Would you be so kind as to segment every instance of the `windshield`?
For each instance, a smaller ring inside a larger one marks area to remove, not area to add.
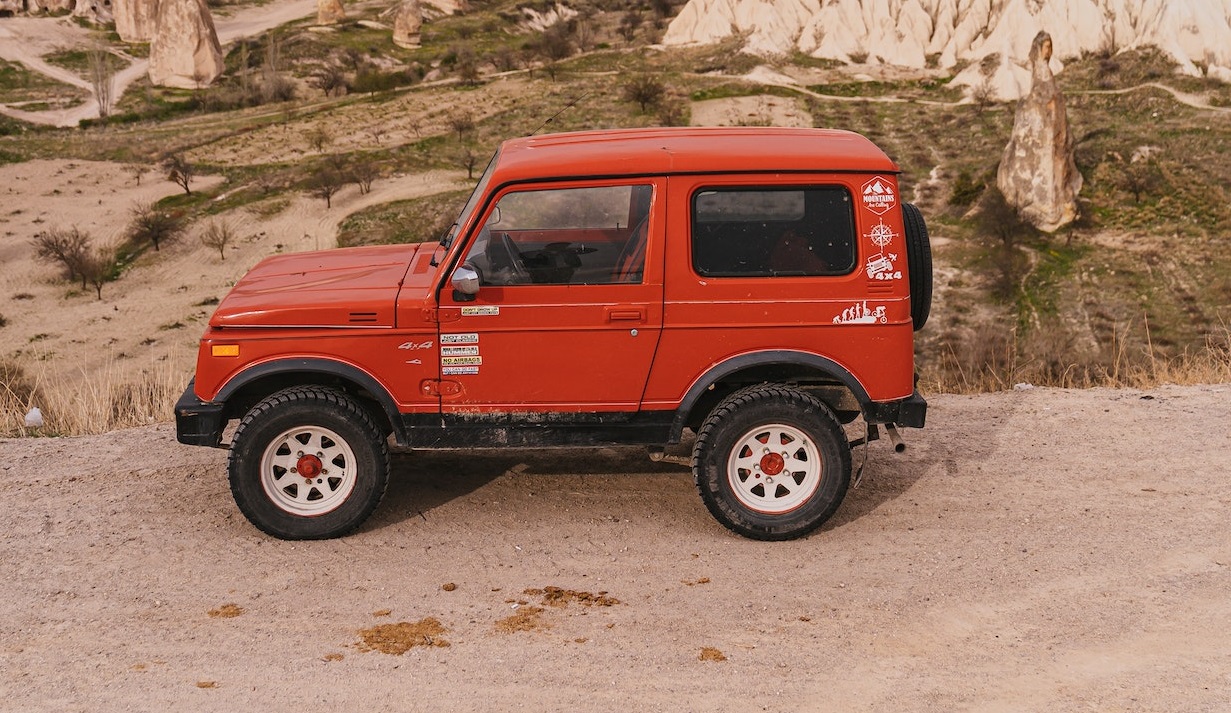
[[[450,247],[457,236],[461,226],[466,224],[470,220],[477,208],[478,204],[485,192],[499,156],[498,150],[489,162],[474,190],[446,235],[442,238],[441,243],[446,249]]]

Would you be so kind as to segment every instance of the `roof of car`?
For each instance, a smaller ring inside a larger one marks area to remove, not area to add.
[[[537,179],[600,176],[766,172],[898,172],[898,166],[876,145],[857,133],[842,130],[768,127],[667,127],[643,129],[625,129],[539,135],[505,141],[501,147],[496,183]]]

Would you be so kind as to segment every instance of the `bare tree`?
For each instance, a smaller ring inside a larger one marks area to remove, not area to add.
[[[1134,198],[1134,204],[1140,204],[1143,195],[1147,195],[1153,193],[1161,181],[1161,173],[1157,164],[1153,158],[1133,160],[1127,165],[1119,176],[1117,182],[1120,188],[1132,194]]]
[[[388,129],[382,124],[378,124],[368,129],[368,133],[378,145],[381,145],[384,137],[388,135]]]
[[[636,9],[630,9],[624,13],[621,19],[618,31],[627,43],[631,44],[636,36],[637,32],[643,23],[644,19],[640,10]]]
[[[88,282],[95,289],[97,298],[101,301],[101,291],[104,284],[114,278],[117,258],[117,248],[112,245],[102,245],[86,252],[85,260],[82,267],[83,271],[83,280]]]
[[[478,156],[472,148],[466,147],[459,156],[460,162],[467,171],[468,179],[473,179],[473,173],[478,161]]]
[[[186,194],[191,194],[190,186],[191,182],[195,175],[195,167],[181,154],[173,154],[168,157],[164,163],[164,167],[167,172],[167,179],[177,184],[184,189]]]
[[[558,62],[570,56],[574,50],[567,23],[557,22],[544,30],[538,44],[537,50],[544,60],[544,65],[553,81],[556,75]]]
[[[971,89],[971,98],[975,105],[977,115],[982,115],[985,110],[996,102],[996,90],[992,82],[991,77],[985,76],[975,85]]]
[[[372,182],[379,176],[379,169],[372,161],[360,159],[350,169],[349,174],[350,178],[358,185],[361,194],[370,194]]]
[[[157,252],[162,244],[172,242],[182,234],[184,227],[183,218],[177,213],[168,210],[160,209],[149,203],[139,203],[131,210],[132,220],[128,229],[129,240],[136,245],[151,243]]]
[[[138,163],[126,163],[123,169],[134,177],[136,185],[140,186],[142,177],[147,169],[145,165]]]
[[[588,17],[580,17],[572,26],[573,33],[578,49],[582,52],[587,52],[594,47],[594,25]]]
[[[46,261],[61,264],[64,268],[67,279],[72,280],[81,279],[83,290],[87,283],[83,268],[89,248],[89,236],[75,227],[69,229],[53,228],[35,235],[32,240],[37,257]]]
[[[318,153],[323,151],[326,146],[330,144],[332,140],[332,136],[326,127],[318,125],[308,132],[306,137],[309,143]]]
[[[200,236],[201,243],[207,247],[218,250],[222,261],[225,261],[225,250],[235,240],[235,231],[232,225],[226,221],[217,222],[211,221]]]
[[[113,107],[113,78],[115,73],[110,54],[103,49],[95,48],[87,51],[87,55],[90,80],[99,108],[100,117],[105,118],[109,116]]]
[[[341,189],[343,182],[342,178],[337,171],[331,168],[322,168],[315,173],[310,184],[311,195],[324,199],[327,205],[327,209],[331,208],[332,197]]]
[[[311,82],[314,86],[322,90],[328,96],[343,96],[351,89],[350,84],[341,66],[331,62],[317,69],[313,74]]]
[[[476,124],[473,115],[466,113],[460,113],[449,116],[448,123],[451,129],[457,134],[459,142],[463,141],[465,134],[474,131]]]

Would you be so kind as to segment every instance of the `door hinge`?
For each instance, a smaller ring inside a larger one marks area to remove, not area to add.
[[[459,320],[461,316],[461,311],[457,308],[423,308],[423,319],[427,322],[449,322]]]
[[[461,384],[457,382],[448,380],[442,380],[430,379],[421,381],[420,393],[426,396],[442,397],[453,396],[461,393]]]

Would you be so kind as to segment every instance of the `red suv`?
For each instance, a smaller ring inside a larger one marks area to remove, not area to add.
[[[546,135],[506,141],[494,156],[453,226],[439,244],[376,246],[276,256],[259,263],[221,302],[201,341],[196,374],[176,407],[178,438],[183,443],[220,447],[227,422],[238,419],[230,447],[229,479],[237,505],[255,526],[279,538],[334,538],[359,526],[379,504],[389,479],[388,439],[409,448],[648,445],[653,455],[695,431],[691,465],[702,499],[716,519],[740,535],[768,540],[800,537],[835,513],[851,481],[851,446],[877,438],[880,426],[924,427],[926,403],[914,389],[913,334],[927,319],[931,296],[931,257],[925,224],[917,209],[900,201],[896,164],[864,137],[843,131],[766,128],[663,128]],[[842,426],[862,416],[867,434],[851,442]]]

